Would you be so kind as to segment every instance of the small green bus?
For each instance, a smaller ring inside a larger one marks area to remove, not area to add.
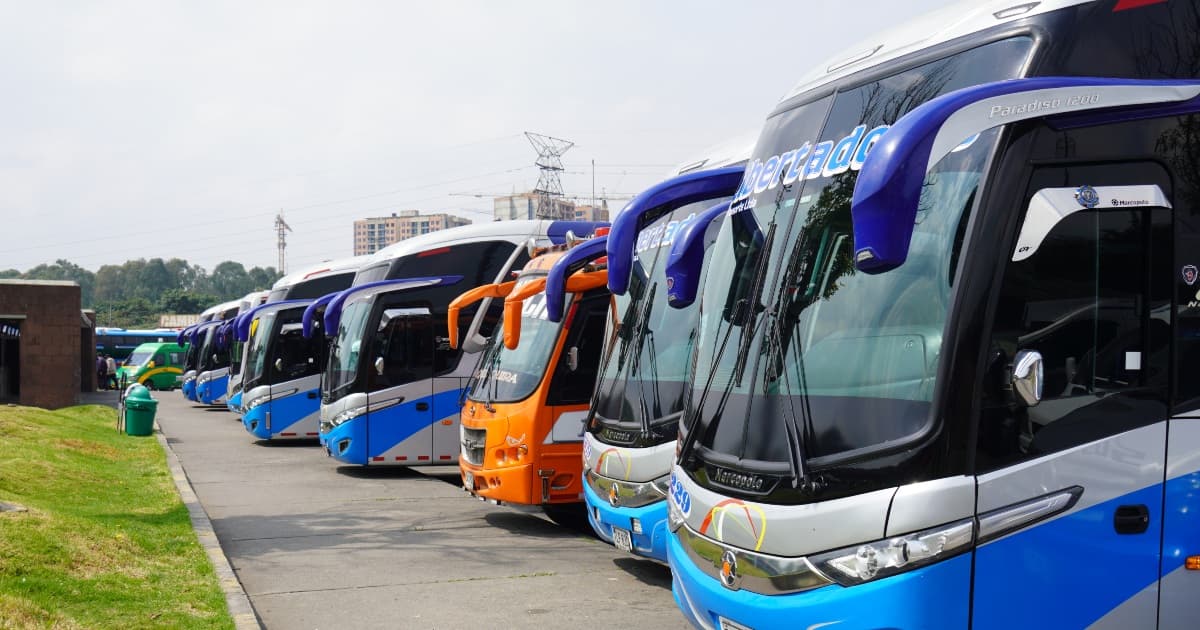
[[[169,390],[177,387],[177,377],[183,373],[185,348],[173,342],[151,342],[138,345],[118,370],[118,378],[123,383],[140,383],[151,389]]]

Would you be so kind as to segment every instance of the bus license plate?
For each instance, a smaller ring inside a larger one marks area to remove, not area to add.
[[[613,541],[615,546],[619,549],[623,551],[632,553],[633,548],[630,531],[614,527],[613,530]]]
[[[747,626],[722,617],[718,617],[720,630],[754,630],[748,626]]]
[[[474,476],[472,472],[464,472],[464,488],[469,492],[474,493],[475,488],[474,481]]]

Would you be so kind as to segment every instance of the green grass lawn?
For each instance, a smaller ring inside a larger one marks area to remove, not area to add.
[[[53,411],[17,406],[0,406],[0,501],[24,505],[28,512],[0,512],[0,628],[46,627],[69,628],[230,628],[234,627],[211,566],[192,529],[187,511],[176,491],[159,444],[154,437],[130,437],[115,433],[115,410],[101,406],[82,406]]]

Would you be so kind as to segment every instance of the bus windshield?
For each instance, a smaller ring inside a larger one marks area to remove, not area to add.
[[[248,390],[256,384],[263,377],[270,335],[277,312],[271,311],[255,319],[251,326],[251,333],[247,342],[248,346],[245,369],[243,377],[244,389]]]
[[[125,362],[126,365],[135,366],[142,366],[150,360],[155,354],[151,351],[134,351]]]
[[[199,366],[198,370],[202,372],[214,369],[218,367],[217,360],[214,360],[214,342],[217,325],[206,327],[202,334],[202,338],[199,342],[198,361]]]
[[[362,298],[345,306],[341,315],[337,336],[330,350],[326,375],[323,380],[324,398],[326,404],[339,399],[350,392],[351,386],[357,381],[357,370],[364,337],[367,331],[366,321],[372,309],[373,301],[367,298]]]
[[[502,342],[503,333],[494,335],[489,347],[482,358],[470,388],[469,399],[481,402],[513,402],[521,400],[532,394],[542,380],[551,355],[556,347],[562,324],[548,321],[544,293],[538,293],[526,299],[523,304],[519,346],[514,350],[507,349]],[[573,298],[573,294],[567,294],[568,304]],[[517,289],[523,284],[518,282]]]
[[[768,120],[742,185],[712,250],[709,275],[704,287],[693,398],[696,455],[707,461],[764,473],[806,474],[804,466],[823,467],[841,458],[912,438],[928,426],[941,341],[959,250],[981,174],[999,136],[996,130],[965,140],[927,175],[907,262],[890,272],[873,276],[855,271],[850,203],[858,169],[871,145],[902,115],[931,98],[966,86],[1020,76],[1032,47],[1030,38],[1021,37],[995,42],[782,111]]]
[[[680,310],[669,308],[664,272],[671,241],[669,235],[677,233],[679,223],[692,219],[716,202],[706,201],[682,207],[641,231],[649,238],[639,238],[628,292],[615,298],[619,320],[614,338],[615,343],[605,361],[594,403],[593,429],[613,429],[600,434],[607,441],[651,446],[676,439],[676,422],[683,411],[695,337],[695,319],[699,309],[694,305]]]

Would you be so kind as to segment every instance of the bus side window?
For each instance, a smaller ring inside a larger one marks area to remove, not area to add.
[[[153,359],[155,366],[162,366],[166,364],[165,355],[160,353],[155,355]]]
[[[1165,419],[1171,332],[1171,211],[1164,208],[1084,210],[1065,217],[1056,225],[1032,257],[1018,262],[1008,262],[996,307],[983,390],[978,445],[978,473],[1083,444]],[[1015,354],[1024,349],[1042,354],[1045,375],[1042,401],[1030,408],[1016,401],[1007,380]]]
[[[368,390],[375,391],[433,377],[433,337],[432,318],[428,313],[414,314],[412,309],[385,309],[372,344],[368,374]],[[382,375],[372,365],[377,358],[382,358],[384,367]]]
[[[587,404],[591,399],[606,341],[605,327],[608,319],[611,299],[606,289],[592,291],[581,300],[567,335],[548,392],[547,405]],[[578,363],[574,372],[568,366],[568,353],[573,348],[577,349]]]
[[[172,352],[174,353],[169,353],[170,363],[172,365],[181,365],[183,362],[183,353],[176,353]]]

